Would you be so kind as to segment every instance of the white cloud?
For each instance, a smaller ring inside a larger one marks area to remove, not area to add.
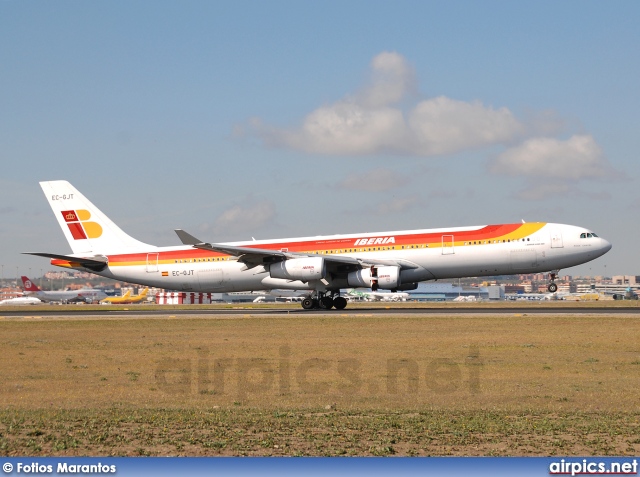
[[[274,203],[270,201],[257,201],[251,199],[241,205],[235,205],[223,212],[215,221],[211,229],[216,234],[223,234],[227,235],[257,230],[273,221],[276,214],[276,209]]]
[[[327,107],[321,107],[308,115],[299,129],[295,130],[279,130],[272,128],[263,138],[271,145],[282,146],[313,153],[348,155],[372,154],[389,149],[393,150],[405,132],[405,123],[401,111],[389,107],[370,109],[353,102],[343,101]]]
[[[525,178],[524,187],[513,195],[521,200],[541,200],[562,197],[587,198],[593,200],[608,200],[611,196],[607,191],[596,191],[591,188],[580,188],[577,184],[588,181],[616,179],[621,176],[608,162],[603,152],[592,136],[583,134],[573,136],[566,140],[544,137],[532,138],[499,154],[489,165],[489,170],[494,174]]]
[[[480,101],[464,102],[441,96],[436,98],[420,102],[409,115],[409,135],[413,142],[410,147],[414,152],[424,156],[447,154],[469,149],[510,142],[524,133],[525,128],[507,108],[494,109],[483,105]]]
[[[359,172],[353,173],[347,176],[340,182],[338,186],[343,189],[376,192],[385,191],[406,185],[409,181],[407,178],[402,176],[395,171],[383,168],[378,168],[367,172]]]
[[[373,108],[382,107],[399,102],[405,95],[408,91],[414,87],[415,79],[415,75],[412,67],[403,56],[395,52],[382,52],[372,59],[371,66],[371,83],[359,96],[359,102],[366,107]]]
[[[509,149],[500,154],[490,165],[490,170],[494,173],[514,176],[541,177],[552,179],[562,179],[574,181],[612,177],[617,175],[606,159],[601,149],[591,135],[575,135],[567,140],[560,140],[552,138],[534,138],[527,140],[520,145]]]
[[[506,108],[495,109],[479,101],[467,102],[455,100],[442,96],[418,102],[405,111],[396,105],[414,88],[415,78],[413,68],[402,55],[394,52],[383,52],[372,59],[369,84],[360,91],[332,104],[319,107],[306,116],[299,127],[286,129],[268,125],[259,119],[253,119],[250,123],[253,133],[268,146],[289,148],[314,153],[341,155],[354,155],[392,153],[426,156],[448,154],[498,144],[508,144],[523,136],[528,128]]]

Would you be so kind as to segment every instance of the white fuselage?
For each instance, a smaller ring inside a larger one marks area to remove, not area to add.
[[[43,302],[35,297],[30,297],[24,296],[22,297],[18,297],[4,300],[0,301],[0,305],[9,305],[7,306],[16,305],[32,305],[43,304]]]
[[[321,256],[352,257],[362,261],[373,260],[407,264],[402,270],[402,284],[437,279],[510,274],[540,273],[572,267],[592,260],[606,253],[612,247],[609,242],[590,233],[587,229],[569,225],[545,223],[536,223],[424,230],[343,235],[232,243],[228,245],[290,251]],[[328,277],[324,280],[295,281],[270,277],[269,264],[249,267],[233,256],[211,253],[188,246],[174,247],[151,247],[145,250],[137,250],[129,254],[105,254],[109,259],[108,267],[96,274],[107,277],[164,289],[207,292],[249,291],[279,289],[314,290],[349,288],[344,279]],[[500,228],[512,227],[508,235]],[[501,232],[492,236],[492,227]]]
[[[108,296],[102,290],[92,289],[82,289],[78,290],[48,291],[38,290],[40,291],[25,291],[24,294],[47,302],[58,301],[63,302],[77,300],[81,300],[92,303],[96,303]]]

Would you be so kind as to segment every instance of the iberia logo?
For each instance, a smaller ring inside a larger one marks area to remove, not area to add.
[[[80,209],[75,211],[71,210],[61,212],[67,224],[72,235],[75,240],[92,238],[90,239],[99,238],[102,234],[102,228],[98,223],[91,221],[87,221],[92,217],[89,211]]]

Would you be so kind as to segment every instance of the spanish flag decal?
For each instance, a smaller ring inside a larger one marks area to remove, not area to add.
[[[163,277],[167,277],[169,275],[167,271],[163,271],[162,274]]]

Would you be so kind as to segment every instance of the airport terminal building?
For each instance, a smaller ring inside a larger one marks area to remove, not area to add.
[[[450,301],[458,299],[461,297],[478,300],[504,300],[505,296],[505,290],[504,286],[496,285],[481,287],[458,286],[452,283],[420,283],[417,289],[409,292],[409,296],[408,301]]]

